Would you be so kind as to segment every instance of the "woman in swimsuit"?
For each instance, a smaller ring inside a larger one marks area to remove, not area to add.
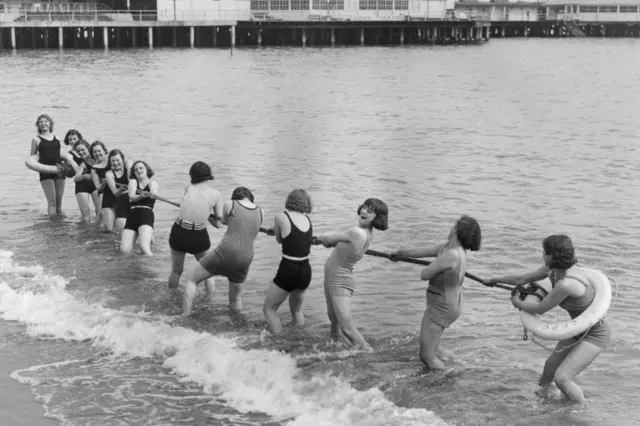
[[[128,194],[129,175],[131,171],[132,164],[131,160],[126,160],[124,155],[119,149],[114,149],[108,154],[109,169],[105,174],[105,180],[107,184],[103,194],[103,205],[114,206],[114,226],[117,231],[123,231],[127,217],[130,210],[130,202]]]
[[[106,173],[109,169],[108,151],[105,145],[100,141],[96,141],[90,145],[90,152],[94,162],[91,166],[90,172],[92,180],[96,188],[101,208],[100,213],[102,224],[106,230],[111,231],[113,228],[115,217],[115,203],[111,203],[108,196],[105,204],[104,192],[107,188]]]
[[[36,127],[39,134],[33,138],[31,144],[30,159],[26,161],[34,160],[39,163],[44,165],[53,166],[60,164],[62,160],[66,161],[77,171],[77,166],[71,155],[67,153],[61,154],[61,147],[60,142],[53,133],[54,125],[54,121],[47,114],[41,114],[36,121]],[[61,205],[63,198],[65,186],[65,177],[55,173],[40,173],[40,182],[47,200],[49,216],[62,215]]]
[[[83,139],[80,133],[74,129],[68,131],[64,141],[66,145],[71,145],[72,149],[69,152],[78,166],[78,169],[74,178],[75,184],[75,194],[82,217],[84,221],[90,222],[90,206],[92,199],[97,216],[99,212],[99,201],[97,191],[91,177],[90,170],[92,161],[90,154],[90,146],[87,141]]]
[[[189,171],[191,182],[185,189],[183,197],[180,203],[180,211],[172,227],[169,238],[169,244],[171,249],[172,269],[168,282],[168,288],[173,289],[178,287],[180,278],[183,272],[186,253],[193,254],[198,261],[202,259],[210,246],[210,240],[206,225],[207,221],[217,228],[222,227],[219,221],[209,217],[213,213],[215,217],[222,217],[223,211],[223,201],[220,192],[213,188],[209,182],[215,179],[208,164],[197,160],[191,167]],[[209,286],[213,284],[205,284]]]
[[[394,256],[402,256],[418,258],[423,257],[436,257],[435,261],[422,271],[421,280],[429,282],[426,292],[426,309],[421,323],[419,358],[429,368],[435,370],[446,370],[446,365],[437,355],[437,351],[443,331],[452,325],[460,316],[462,301],[462,285],[464,281],[466,270],[467,250],[478,251],[481,245],[481,228],[476,220],[464,214],[450,230],[447,241],[434,246],[422,249],[402,249],[391,253],[391,260],[395,260]]]
[[[287,197],[285,204],[285,211],[277,214],[274,220],[274,234],[277,242],[282,245],[282,258],[276,274],[266,294],[263,310],[269,329],[273,334],[279,334],[282,328],[277,313],[278,308],[289,296],[289,303],[293,325],[304,326],[304,318],[301,308],[305,292],[311,283],[312,271],[309,261],[309,256],[313,238],[313,228],[308,215],[312,210],[312,202],[306,191],[302,189],[295,189]]]
[[[324,270],[324,289],[329,318],[331,323],[331,338],[339,339],[341,331],[358,349],[370,349],[364,338],[358,331],[352,317],[352,297],[355,290],[356,283],[353,277],[353,269],[355,264],[362,259],[372,240],[373,229],[384,230],[388,229],[388,206],[379,199],[369,198],[357,209],[358,219],[358,225],[350,228],[342,233],[318,237],[318,241],[326,247],[336,247],[325,263]]]
[[[485,279],[485,285],[500,283],[522,285],[546,278],[550,278],[553,288],[542,300],[531,300],[521,301],[516,293],[511,300],[514,307],[533,314],[543,314],[557,306],[567,311],[572,319],[582,314],[590,305],[595,297],[594,280],[598,278],[592,270],[578,266],[572,241],[567,235],[555,234],[544,239],[542,244],[544,265],[536,270],[527,273]],[[575,377],[590,365],[611,342],[611,333],[608,323],[602,319],[585,332],[573,337],[560,341],[553,352],[546,361],[538,383],[544,392],[553,381],[563,394],[573,401],[583,403],[585,398],[582,391],[574,381]]]
[[[153,235],[155,217],[153,209],[156,200],[153,196],[157,195],[158,187],[157,181],[151,180],[155,173],[145,161],[137,161],[132,164],[129,180],[128,191],[131,209],[128,214],[122,235],[121,242],[121,252],[130,254],[137,237],[139,241],[141,252],[146,255],[151,256],[152,254],[150,246]]]
[[[229,302],[231,311],[238,311],[242,309],[242,291],[254,254],[254,242],[259,232],[263,219],[263,211],[258,205],[254,204],[254,197],[251,191],[244,187],[238,187],[232,193],[231,200],[224,203],[221,223],[227,225],[226,232],[215,250],[207,254],[188,272],[185,285],[183,300],[183,317],[191,314],[193,302],[197,293],[197,283],[207,279],[207,290],[209,294],[210,302],[214,303],[213,296],[215,288],[214,276],[223,276],[229,279]]]

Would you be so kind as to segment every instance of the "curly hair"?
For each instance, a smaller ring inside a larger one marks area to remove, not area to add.
[[[371,223],[372,227],[376,229],[384,231],[388,229],[388,208],[386,204],[381,200],[376,198],[370,198],[365,200],[363,204],[359,206],[357,210],[357,214],[359,215],[363,207],[365,207],[376,214],[375,218]]]
[[[46,114],[42,114],[38,116],[35,123],[38,133],[42,133],[41,132],[39,128],[38,123],[40,120],[40,119],[44,118],[48,120],[50,124],[50,127],[49,131],[52,132],[53,132],[54,128],[54,122],[52,118],[48,115]]]
[[[81,139],[82,141],[83,137],[79,131],[74,129],[70,129],[66,134],[63,141],[65,145],[70,145],[69,138],[69,136],[74,135],[76,135],[80,141]]]
[[[293,189],[289,194],[286,199],[285,205],[285,209],[302,213],[312,213],[312,202],[310,197],[307,192],[303,189]]]
[[[480,226],[477,220],[467,215],[463,215],[456,223],[455,228],[457,238],[461,245],[465,250],[478,251],[481,246],[482,235]]]
[[[238,187],[234,189],[234,190],[231,197],[231,200],[241,200],[245,198],[249,199],[253,204],[254,200],[254,196],[253,194],[248,188],[244,187]]]
[[[98,141],[94,141],[90,146],[90,153],[91,157],[95,160],[94,153],[93,154],[94,149],[96,146],[100,146],[103,150],[106,156],[107,154],[108,156],[109,152],[104,143],[100,141],[96,140]]]
[[[132,164],[129,178],[138,180],[137,179],[135,175],[135,168],[137,164],[143,164],[147,171],[147,177],[149,178],[153,177],[155,173],[153,170],[145,161],[141,160],[137,160]]]
[[[554,269],[559,269],[566,270],[578,262],[573,245],[572,241],[569,236],[562,234],[554,234],[545,238],[542,243],[545,254],[552,257],[548,267]]]

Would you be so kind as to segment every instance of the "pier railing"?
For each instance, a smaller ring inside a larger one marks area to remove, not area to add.
[[[386,11],[379,10],[354,12],[337,10],[319,11],[259,11],[214,9],[202,10],[107,10],[102,8],[93,10],[82,9],[33,11],[18,10],[13,13],[0,14],[0,22],[93,22],[116,21],[121,22],[134,21],[154,21],[163,22],[180,21],[184,22],[246,21],[410,21],[449,20],[453,21],[476,20],[488,20],[489,14],[444,14],[440,16],[428,16],[413,14],[408,11]]]

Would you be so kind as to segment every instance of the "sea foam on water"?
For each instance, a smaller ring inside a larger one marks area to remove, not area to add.
[[[339,425],[442,425],[446,424],[431,412],[423,409],[405,409],[396,406],[377,388],[359,391],[340,378],[328,374],[312,376],[309,380],[300,376],[294,357],[270,350],[244,350],[237,347],[232,340],[170,324],[169,318],[143,312],[130,313],[108,308],[94,303],[84,303],[66,290],[68,282],[63,277],[47,275],[40,266],[21,266],[14,263],[10,252],[0,250],[0,314],[3,319],[17,321],[26,325],[28,335],[39,338],[53,338],[74,341],[92,340],[94,346],[110,351],[116,357],[163,358],[163,366],[175,373],[179,380],[198,383],[203,390],[242,413],[262,412],[285,424],[294,425],[334,426]]]

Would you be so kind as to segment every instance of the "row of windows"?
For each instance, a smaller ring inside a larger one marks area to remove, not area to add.
[[[618,6],[612,5],[600,6],[579,6],[579,12],[584,13],[618,13]],[[638,5],[633,6],[619,6],[619,13],[638,13]]]
[[[274,11],[289,10],[344,10],[344,0],[251,0],[250,5],[251,10],[256,11],[261,11],[270,10]],[[359,0],[359,10],[409,10],[409,0]]]

